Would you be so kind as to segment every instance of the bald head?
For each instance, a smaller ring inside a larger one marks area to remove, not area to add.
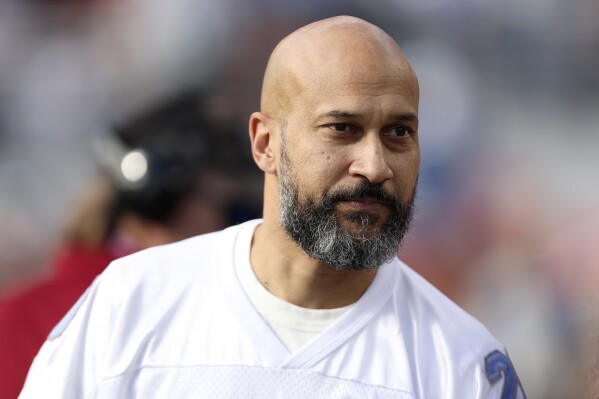
[[[342,80],[351,80],[365,84],[379,83],[384,85],[384,78],[402,74],[406,80],[406,89],[413,92],[417,97],[418,87],[415,75],[409,63],[395,40],[378,27],[358,18],[346,16],[339,16],[315,22],[299,29],[282,40],[271,54],[264,77],[261,99],[261,111],[269,116],[285,121],[285,115],[292,110],[299,95],[310,90],[326,90]],[[364,71],[372,76],[365,78]]]

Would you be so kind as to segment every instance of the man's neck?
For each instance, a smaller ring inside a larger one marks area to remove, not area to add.
[[[336,308],[348,305],[357,301],[370,285],[376,274],[376,270],[368,271],[336,271],[329,266],[310,257],[294,242],[287,236],[281,226],[276,223],[269,223],[266,219],[263,224],[259,225],[254,232],[250,254],[251,265],[259,281],[274,295],[290,303],[307,308]]]

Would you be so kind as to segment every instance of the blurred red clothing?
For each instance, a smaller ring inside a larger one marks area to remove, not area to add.
[[[92,282],[97,275],[102,272],[111,261],[124,254],[114,248],[91,249],[76,245],[68,245],[60,250],[53,262],[51,276],[43,280],[33,283],[26,287],[5,295],[0,300],[0,398],[7,399],[17,398],[23,386],[29,368],[35,356],[51,331]]]

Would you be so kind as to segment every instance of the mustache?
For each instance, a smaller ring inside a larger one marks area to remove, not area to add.
[[[396,207],[398,200],[393,194],[388,191],[380,184],[373,184],[367,181],[363,181],[355,187],[345,189],[341,189],[327,195],[325,199],[326,203],[331,206],[336,203],[341,201],[362,200],[373,200],[382,203],[391,207]]]

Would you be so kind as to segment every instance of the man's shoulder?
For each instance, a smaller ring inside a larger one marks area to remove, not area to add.
[[[498,397],[506,394],[511,397],[522,397],[520,383],[513,366],[504,348],[482,324],[448,298],[430,283],[398,259],[395,259],[387,270],[386,275],[396,274],[392,300],[388,303],[386,317],[392,312],[398,321],[399,334],[386,334],[393,339],[387,347],[392,349],[398,346],[397,342],[404,343],[397,351],[400,355],[388,357],[393,365],[405,358],[405,364],[398,364],[410,370],[410,378],[417,397]],[[463,384],[475,380],[477,384]],[[385,354],[391,352],[387,348]]]
[[[395,296],[395,301],[402,301],[397,305],[405,308],[405,313],[414,323],[415,328],[426,330],[434,329],[440,331],[446,343],[459,351],[463,349],[467,352],[472,351],[485,353],[494,349],[503,348],[493,335],[478,320],[464,310],[429,282],[400,260],[397,260],[396,265],[400,270],[399,288]]]
[[[226,229],[189,238],[173,243],[158,246],[146,249],[113,261],[103,274],[102,279],[106,281],[118,280],[121,285],[134,285],[155,283],[160,285],[169,282],[175,282],[206,281],[217,263],[227,262],[233,255],[233,244],[239,226],[233,226]],[[202,279],[196,279],[199,275]]]

